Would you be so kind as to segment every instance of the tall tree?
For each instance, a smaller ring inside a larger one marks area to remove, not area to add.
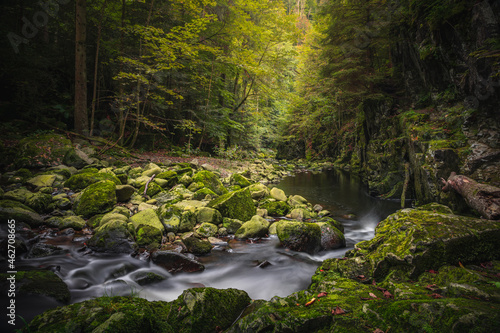
[[[86,0],[76,0],[75,41],[75,95],[74,124],[76,132],[84,135],[88,134],[87,94],[86,51]]]

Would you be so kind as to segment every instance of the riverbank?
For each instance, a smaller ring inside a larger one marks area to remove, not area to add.
[[[308,288],[285,297],[276,297],[268,301],[251,299],[246,292],[233,289],[196,288],[184,291],[178,299],[170,302],[147,302],[133,293],[127,297],[106,296],[50,310],[34,319],[25,330],[45,332],[64,331],[156,331],[209,332],[226,330],[230,332],[335,331],[357,332],[408,331],[471,331],[491,332],[499,323],[499,294],[500,272],[498,240],[500,236],[500,223],[456,215],[446,206],[432,204],[421,208],[401,210],[378,224],[374,239],[359,243],[341,259],[326,259],[315,273]],[[202,271],[205,267],[196,257],[208,253],[228,236],[251,241],[275,233],[284,248],[294,252],[315,253],[321,249],[345,246],[341,224],[328,216],[329,212],[308,202],[303,198],[253,181],[257,176],[261,182],[269,182],[269,173],[279,176],[288,166],[272,166],[263,160],[247,166],[249,170],[233,174],[229,168],[218,169],[207,163],[191,162],[148,163],[143,166],[111,165],[105,161],[90,160],[84,167],[47,166],[37,174],[20,170],[2,175],[3,189],[0,211],[4,220],[16,219],[16,237],[16,253],[28,256],[64,255],[66,249],[45,243],[49,235],[65,233],[82,243],[81,251],[108,254],[127,254],[151,261],[169,273]],[[41,294],[64,303],[68,303],[68,288],[58,276],[56,269],[42,272],[18,272],[17,294]],[[163,277],[155,272],[145,272],[136,280],[146,284],[158,281]],[[288,220],[275,219],[287,215]],[[321,168],[328,164],[317,164]]]

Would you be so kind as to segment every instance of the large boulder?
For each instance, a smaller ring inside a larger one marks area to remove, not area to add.
[[[196,232],[202,237],[206,237],[205,238],[209,237],[213,237],[217,235],[218,229],[217,225],[211,223],[205,222],[206,223],[202,223]]]
[[[52,186],[56,180],[56,175],[52,174],[47,174],[43,175],[38,175],[30,179],[26,182],[28,186],[30,186],[33,188],[52,187]]]
[[[319,225],[321,230],[321,248],[325,250],[334,249],[346,246],[345,238],[343,233],[336,228],[330,224],[326,222],[318,222],[317,225]]]
[[[260,208],[265,209],[266,209],[269,216],[278,217],[286,216],[289,212],[290,210],[290,206],[284,201],[267,201],[260,206]]]
[[[9,220],[14,219],[17,223],[22,222],[26,223],[32,227],[36,227],[40,226],[44,222],[41,216],[30,208],[19,202],[10,200],[0,200],[0,216],[2,223],[6,223]]]
[[[200,239],[196,237],[192,236],[193,237],[188,237],[184,239],[183,240],[183,244],[184,243],[188,251],[189,252],[196,255],[202,255],[210,253],[212,249],[212,245],[209,241]]]
[[[244,188],[251,185],[251,183],[247,178],[240,174],[234,173],[236,174],[232,174],[230,178],[230,185],[236,185],[240,187],[240,188]]]
[[[197,223],[201,224],[206,223],[210,223],[216,225],[222,223],[222,219],[223,219],[221,214],[218,210],[208,207],[201,207],[196,210],[196,219]]]
[[[261,183],[256,183],[251,185],[250,184],[249,188],[252,198],[256,200],[259,200],[266,197],[270,195],[270,192],[267,186]]]
[[[129,200],[135,192],[135,188],[133,186],[129,185],[116,185],[116,191],[117,201],[120,202],[125,202]]]
[[[133,241],[133,237],[128,228],[126,223],[120,220],[112,220],[100,226],[94,230],[94,234],[88,242],[88,247],[97,252],[116,253],[120,254],[133,252],[137,249],[137,245]]]
[[[77,215],[81,215],[85,217],[90,217],[94,215],[107,212],[113,209],[114,205],[117,203],[116,194],[116,185],[113,181],[105,180],[93,184],[85,188],[77,202],[75,211]]]
[[[275,187],[271,189],[270,192],[271,197],[279,201],[287,201],[287,199],[286,195],[284,191],[278,188]]]
[[[229,234],[233,234],[242,226],[243,222],[237,219],[225,218],[223,218],[223,226]]]
[[[207,206],[213,208],[217,210],[221,213],[223,217],[227,217],[243,221],[247,221],[251,219],[256,213],[256,208],[251,197],[249,190],[245,188],[240,190],[231,192],[221,196],[209,202]]]
[[[243,239],[251,238],[264,237],[268,234],[268,230],[270,223],[265,219],[260,216],[256,215],[246,222],[236,231],[235,236],[236,238]]]
[[[307,223],[292,221],[287,221],[283,220],[278,223],[276,227],[277,234],[281,243],[284,247],[295,251],[304,252],[311,254],[318,252],[321,248],[321,229],[319,225],[315,223]]]
[[[74,167],[78,169],[80,169],[84,167],[93,163],[93,159],[89,157],[86,153],[78,148],[77,148],[66,151],[68,152],[63,156],[63,162],[65,165]]]
[[[200,182],[202,183],[208,188],[217,194],[220,195],[227,193],[227,191],[219,179],[213,172],[205,170],[200,170],[202,171],[198,171],[193,177],[192,180],[195,182]]]
[[[53,217],[47,220],[45,223],[51,227],[57,228],[61,230],[67,228],[71,228],[77,230],[81,230],[85,227],[86,223],[84,219],[78,216],[67,216],[65,217]]]

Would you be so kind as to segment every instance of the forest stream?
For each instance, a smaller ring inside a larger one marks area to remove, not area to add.
[[[157,300],[171,301],[177,298],[185,289],[203,286],[218,288],[234,288],[246,291],[251,298],[268,300],[275,296],[283,297],[300,290],[307,288],[315,271],[325,258],[340,258],[358,242],[371,239],[377,223],[398,209],[400,202],[376,199],[368,195],[365,188],[355,176],[336,170],[321,172],[303,172],[285,178],[276,186],[288,193],[302,195],[312,203],[321,205],[332,212],[334,217],[344,224],[347,248],[320,252],[314,255],[287,250],[279,246],[280,243],[276,235],[256,240],[236,240],[232,238],[223,238],[224,242],[216,246],[209,255],[199,257],[199,261],[206,267],[202,273],[182,273],[173,275],[145,258],[136,258],[126,255],[102,255],[81,251],[85,237],[63,236],[48,236],[45,241],[69,250],[69,254],[31,259],[18,259],[19,266],[28,266],[32,269],[47,268],[54,270],[69,287],[71,295],[71,304],[104,295],[111,296],[123,296],[132,294],[153,301]],[[18,303],[23,304],[21,316],[28,322],[36,315],[59,304],[42,296],[31,296],[24,299],[20,298]],[[134,276],[147,272],[153,272],[166,278],[162,281],[142,286],[135,282]]]

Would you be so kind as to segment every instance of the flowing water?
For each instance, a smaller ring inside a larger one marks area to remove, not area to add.
[[[17,259],[18,267],[47,268],[54,270],[69,287],[73,303],[105,295],[113,296],[134,294],[149,300],[159,300],[170,301],[175,299],[187,288],[201,286],[220,288],[236,288],[244,290],[254,299],[269,299],[275,296],[286,296],[296,291],[307,288],[316,269],[324,259],[344,256],[346,250],[351,249],[356,242],[372,238],[376,224],[388,215],[398,209],[399,203],[374,199],[369,196],[358,179],[338,171],[327,171],[321,173],[303,172],[282,180],[277,186],[289,194],[300,194],[313,204],[319,204],[331,211],[333,216],[344,224],[347,248],[322,252],[312,255],[290,251],[280,247],[276,236],[253,242],[237,241],[229,238],[227,243],[217,246],[210,255],[198,258],[207,268],[202,273],[184,273],[173,275],[145,259],[122,255],[105,256],[94,254],[86,254],[79,250],[82,246],[83,239],[76,240],[71,236],[48,236],[46,241],[68,249],[68,254],[36,259]],[[28,321],[35,315],[59,304],[44,298],[34,296],[26,299],[19,299],[18,312]],[[153,272],[165,278],[162,282],[141,286],[135,282],[135,277],[144,272]]]

